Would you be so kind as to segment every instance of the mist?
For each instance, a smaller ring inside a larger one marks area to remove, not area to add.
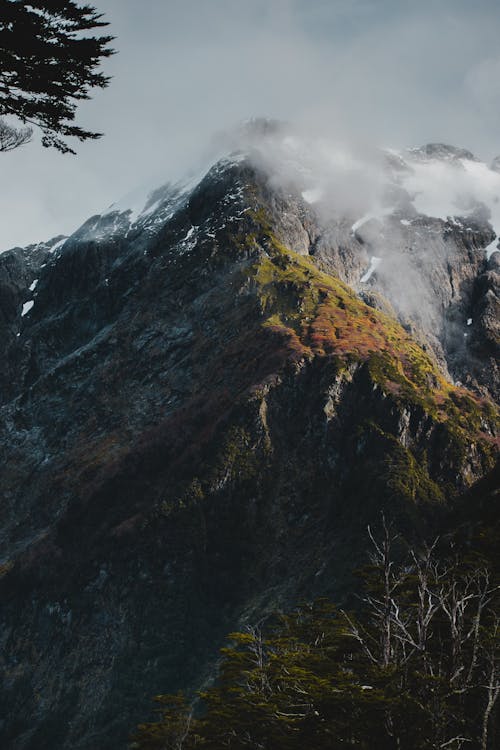
[[[443,289],[450,289],[449,269],[455,264],[457,249],[452,234],[455,228],[473,244],[474,258],[469,265],[472,274],[496,253],[500,231],[500,174],[497,163],[490,166],[466,150],[435,144],[427,148],[382,149],[351,137],[350,141],[332,138],[288,125],[273,125],[258,122],[241,129],[239,141],[235,135],[227,141],[227,147],[240,149],[250,154],[256,165],[266,172],[271,183],[286,192],[300,193],[317,218],[322,247],[351,247],[355,260],[344,279],[359,292],[381,291],[404,322],[425,329],[431,340],[441,328],[443,315]],[[459,342],[468,336],[468,312],[465,318],[457,321],[455,335]],[[448,321],[447,333],[450,337],[452,324]]]
[[[41,148],[38,139],[28,146],[0,156],[2,170],[0,248],[23,245],[74,231],[88,216],[101,211],[139,184],[172,181],[203,160],[212,135],[250,117],[263,116],[287,120],[314,137],[335,144],[340,164],[346,152],[358,159],[368,203],[377,193],[378,174],[370,155],[379,147],[399,148],[438,140],[466,147],[487,161],[500,152],[498,129],[500,110],[497,37],[500,8],[496,2],[480,1],[473,5],[462,0],[427,0],[418,4],[381,0],[255,0],[251,4],[242,0],[151,0],[140,4],[132,0],[94,0],[110,22],[118,54],[106,62],[105,70],[113,77],[109,88],[98,92],[79,108],[78,124],[106,133],[100,141],[77,145],[76,158]],[[347,179],[346,170],[329,170],[329,180]],[[351,188],[338,194],[355,195]]]

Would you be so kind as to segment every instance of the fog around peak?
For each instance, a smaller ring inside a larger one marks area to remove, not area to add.
[[[349,283],[361,293],[378,290],[388,298],[403,321],[409,320],[431,332],[439,329],[443,313],[439,287],[455,283],[449,278],[456,260],[455,232],[469,249],[471,268],[484,268],[484,261],[499,253],[497,246],[500,233],[500,173],[468,151],[440,143],[426,144],[420,148],[400,149],[360,148],[356,145],[316,136],[311,137],[306,131],[294,128],[272,130],[268,128],[252,146],[252,158],[259,167],[267,172],[270,182],[281,189],[299,192],[319,220],[319,237],[313,250],[326,262],[335,255],[336,247],[351,247],[358,259],[357,275],[350,271]],[[457,323],[449,321],[448,332],[461,346],[467,335],[468,323],[458,315]]]
[[[75,159],[42,149],[38,142],[0,157],[3,178],[0,189],[3,209],[0,248],[23,244],[74,230],[82,221],[145,181],[163,182],[177,178],[203,159],[211,134],[230,129],[243,120],[261,115],[293,122],[314,138],[338,144],[338,150],[362,154],[365,167],[377,147],[401,148],[431,142],[443,142],[465,147],[487,162],[500,152],[498,124],[500,110],[497,39],[500,5],[490,0],[479,0],[474,5],[463,0],[424,0],[420,4],[381,0],[256,0],[250,3],[239,0],[183,0],[150,0],[143,5],[131,0],[96,0],[96,6],[107,15],[118,53],[105,64],[112,79],[110,86],[78,109],[80,125],[105,132],[101,141],[78,145]],[[366,175],[369,193],[376,175]]]

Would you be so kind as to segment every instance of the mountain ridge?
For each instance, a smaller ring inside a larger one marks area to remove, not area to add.
[[[5,675],[2,702],[10,719],[0,730],[6,748],[121,748],[136,719],[143,718],[151,694],[171,688],[195,686],[209,670],[218,645],[235,624],[256,619],[299,598],[333,592],[344,597],[353,585],[352,569],[363,560],[363,530],[384,509],[411,535],[423,534],[444,524],[469,488],[493,469],[498,431],[494,372],[485,372],[491,351],[483,345],[474,354],[478,363],[471,391],[446,380],[451,359],[445,337],[414,339],[415,324],[399,311],[394,315],[373,284],[359,286],[369,255],[369,222],[353,231],[352,220],[336,219],[326,230],[321,213],[303,197],[303,186],[277,180],[247,157],[219,162],[158,221],[149,213],[142,229],[104,218],[113,231],[101,234],[93,223],[49,252],[57,242],[36,251],[37,263],[30,268],[21,251],[0,255],[0,271],[21,255],[15,294],[21,305],[24,294],[38,277],[34,307],[21,319],[15,304],[3,321],[7,366],[2,373],[3,575],[0,582],[4,604],[1,631]],[[433,261],[440,270],[453,261],[462,316],[477,280],[492,272],[498,253],[486,259],[492,228],[479,218],[477,233],[451,222],[419,219],[415,232],[440,230]],[[477,302],[491,304],[488,284]]]

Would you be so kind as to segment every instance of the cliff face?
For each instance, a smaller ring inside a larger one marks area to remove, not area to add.
[[[328,222],[298,190],[274,183],[253,158],[221,160],[194,188],[166,187],[154,193],[138,218],[118,209],[91,219],[71,238],[0,255],[0,274],[5,296],[0,313],[5,355],[1,370],[2,558],[1,580],[2,746],[10,748],[120,748],[134,723],[146,715],[152,694],[198,684],[208,676],[224,634],[238,623],[258,620],[272,609],[326,592],[344,597],[351,587],[352,569],[363,559],[365,528],[386,509],[411,536],[441,525],[471,486],[491,469],[495,460],[496,412],[491,400],[499,384],[490,362],[495,357],[496,253],[487,262],[483,252],[494,236],[486,220],[478,217],[472,230],[417,214],[402,225],[400,215],[385,219],[386,233],[397,220],[412,243],[411,264],[421,250],[428,253],[425,271],[439,296],[440,316],[410,314],[391,289],[391,275],[360,280],[370,262],[370,242],[381,242],[342,218]],[[451,333],[456,316],[475,319],[468,342]],[[450,372],[460,377],[472,390],[450,381]]]

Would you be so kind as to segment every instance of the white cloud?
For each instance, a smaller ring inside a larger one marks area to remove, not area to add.
[[[500,101],[500,55],[482,60],[476,64],[467,72],[464,80],[466,91],[470,96],[487,116],[496,115],[497,123],[500,113],[499,109]]]
[[[0,157],[2,176],[0,191],[3,218],[0,228],[0,248],[70,232],[81,222],[157,172],[159,184],[180,173],[198,159],[213,132],[248,117],[262,115],[290,119],[331,137],[361,144],[401,145],[441,140],[466,146],[488,157],[500,151],[498,120],[500,108],[495,91],[497,70],[494,56],[500,11],[499,3],[480,0],[473,5],[462,0],[423,0],[420,4],[380,0],[201,0],[150,0],[146,4],[130,0],[93,0],[110,20],[119,53],[106,64],[113,78],[109,89],[99,92],[79,109],[79,123],[106,133],[102,141],[79,145],[77,158],[59,155],[34,144]]]

